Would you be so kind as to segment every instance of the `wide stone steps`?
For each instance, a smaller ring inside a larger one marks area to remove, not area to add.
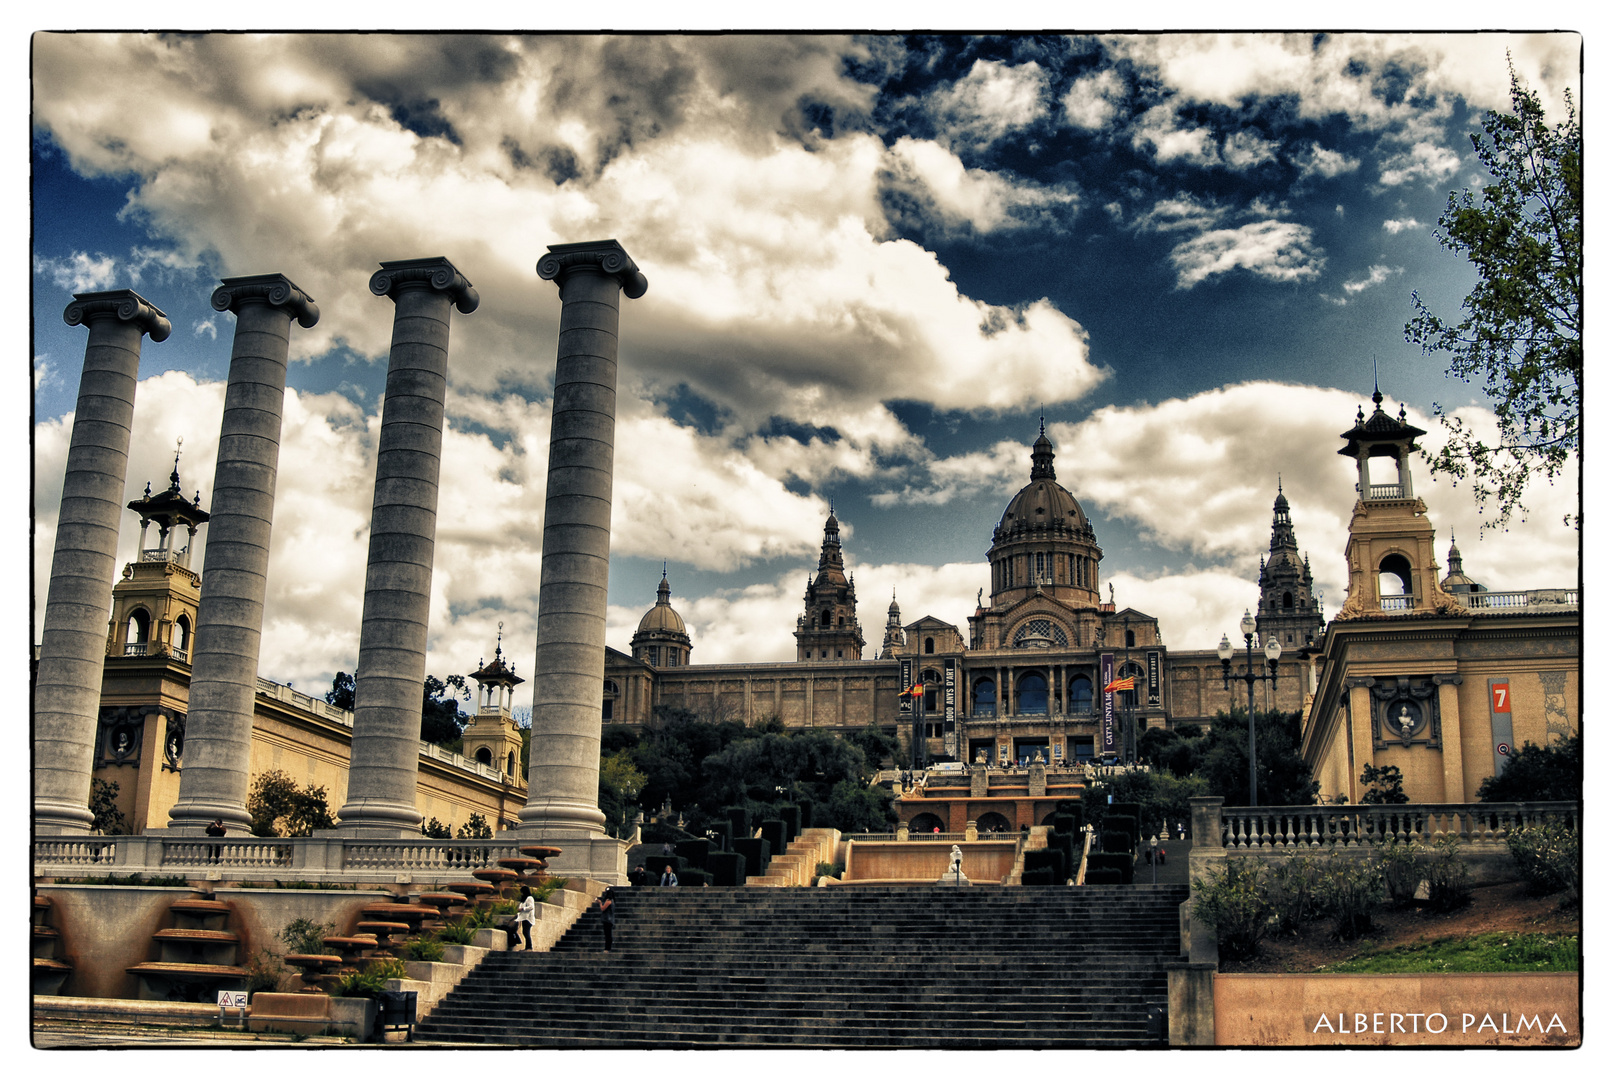
[[[415,1029],[417,1042],[540,1047],[1045,1048],[1111,1048],[1157,1044],[1147,1033],[1147,1011],[1165,1004],[1164,961],[1177,959],[1178,911],[1185,888],[1094,887],[1090,888],[782,890],[720,888],[619,891],[615,950],[605,954],[596,914],[583,917],[550,953],[493,953]]]

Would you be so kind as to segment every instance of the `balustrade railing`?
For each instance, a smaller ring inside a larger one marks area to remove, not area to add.
[[[126,643],[122,654],[127,657],[136,656],[145,656],[148,651],[148,643],[142,642],[137,643]]]
[[[97,837],[92,839],[38,839],[33,842],[34,859],[36,863],[73,866],[109,865],[117,860],[118,842],[114,839],[105,839]]]
[[[1411,610],[1414,606],[1414,597],[1406,595],[1380,597],[1380,609],[1384,611],[1402,611]]]
[[[1389,499],[1398,499],[1403,497],[1403,490],[1399,483],[1393,484],[1369,484],[1369,498],[1374,500]]]
[[[257,869],[285,869],[292,865],[295,848],[293,840],[278,838],[212,838],[197,840],[164,840],[161,846],[160,865],[164,867],[182,867],[203,866]]]
[[[510,841],[474,840],[372,840],[343,842],[342,867],[371,870],[443,870],[461,868],[468,870],[496,864],[498,860],[519,857],[518,844]]]
[[[1254,852],[1292,849],[1357,848],[1390,841],[1430,841],[1454,834],[1461,843],[1503,844],[1509,830],[1519,826],[1565,821],[1577,829],[1580,820],[1577,802],[1534,802],[1530,803],[1486,803],[1317,806],[1305,807],[1221,807],[1221,846],[1232,852]]]

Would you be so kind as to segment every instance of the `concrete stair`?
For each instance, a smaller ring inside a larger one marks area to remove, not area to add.
[[[766,875],[748,876],[745,884],[749,886],[772,887],[803,886],[810,885],[819,862],[834,863],[834,851],[838,845],[839,832],[832,829],[808,829],[787,845],[784,853],[770,858]]]
[[[1115,1048],[1164,1044],[1147,1034],[1147,1011],[1166,1006],[1165,962],[1178,959],[1178,906],[1188,894],[1181,886],[962,888],[847,885],[837,889],[620,889],[614,952],[602,953],[596,913],[589,912],[547,953],[494,953],[458,985],[416,1031],[416,1041],[487,1046],[659,1048]]]

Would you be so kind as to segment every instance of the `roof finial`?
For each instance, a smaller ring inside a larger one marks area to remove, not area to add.
[[[1373,355],[1374,382],[1374,390],[1373,399],[1376,407],[1381,408],[1381,403],[1383,398],[1379,388],[1378,369],[1378,365],[1375,353]]]
[[[176,439],[176,446],[173,470],[170,477],[171,483],[171,490],[176,491],[180,491],[180,486],[178,468],[178,464],[183,441],[183,437],[181,436]]]
[[[1282,493],[1282,488],[1280,470],[1278,473],[1278,492],[1280,496]]]
[[[1041,407],[1040,414],[1040,425],[1039,434],[1045,435],[1045,404]]]
[[[501,649],[502,631],[504,624],[501,620],[497,625],[498,629],[495,652],[495,662],[497,662],[501,655]]]

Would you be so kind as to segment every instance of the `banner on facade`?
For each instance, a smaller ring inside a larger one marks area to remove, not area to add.
[[[912,714],[914,697],[906,693],[914,685],[913,670],[914,661],[910,658],[901,658],[899,662],[899,694],[898,699],[899,709],[902,714]]]
[[[1494,771],[1497,776],[1503,772],[1516,748],[1513,742],[1512,707],[1509,679],[1493,679],[1489,680],[1492,743]]]
[[[1157,651],[1150,651],[1147,655],[1147,701],[1150,708],[1159,706],[1161,698],[1161,657]]]
[[[1118,755],[1119,749],[1115,719],[1115,692],[1108,687],[1115,681],[1114,653],[1103,653],[1100,658],[1100,683],[1105,689],[1103,695],[1101,733],[1101,754],[1105,756]]]
[[[959,756],[959,735],[957,727],[956,691],[957,663],[955,658],[946,658],[943,663],[943,750],[946,755],[956,760]]]

